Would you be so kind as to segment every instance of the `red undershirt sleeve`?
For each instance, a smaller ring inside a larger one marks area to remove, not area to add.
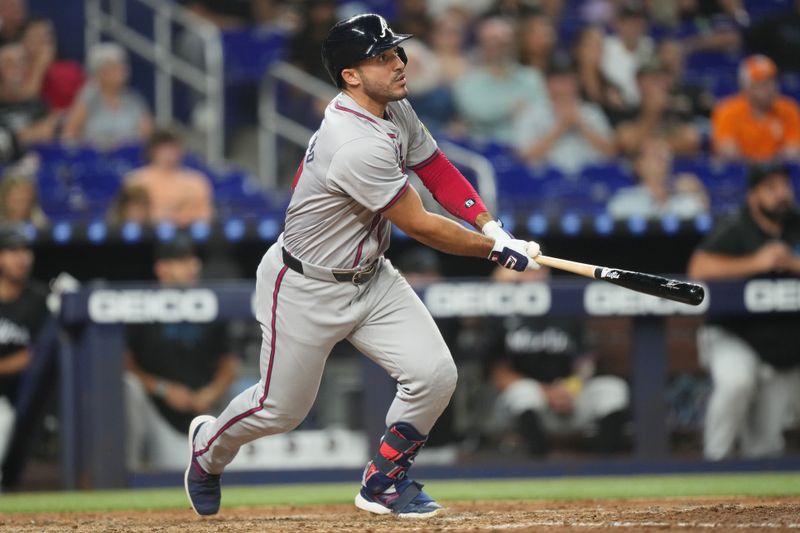
[[[478,194],[470,183],[438,148],[429,158],[409,168],[417,174],[425,186],[432,194],[436,201],[452,215],[473,225],[478,215],[488,211]]]

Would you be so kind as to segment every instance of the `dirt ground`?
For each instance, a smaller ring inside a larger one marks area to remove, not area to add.
[[[200,519],[189,510],[173,511],[64,514],[21,514],[0,516],[0,532],[73,532],[84,533],[107,532],[161,533],[178,532],[333,532],[337,533],[358,532],[372,533],[398,531],[467,532],[495,531],[543,532],[588,531],[621,529],[627,532],[646,531],[800,531],[800,498],[732,498],[696,499],[683,498],[671,500],[533,502],[467,502],[449,503],[447,511],[439,516],[423,521],[371,516],[344,505],[326,506],[223,509],[217,517]]]

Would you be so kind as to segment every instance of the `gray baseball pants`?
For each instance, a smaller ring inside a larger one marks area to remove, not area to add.
[[[456,385],[456,368],[446,344],[428,311],[411,287],[388,260],[382,259],[379,270],[370,281],[359,285],[311,279],[288,268],[282,261],[280,247],[276,244],[269,249],[258,268],[256,287],[256,315],[262,330],[262,345],[259,382],[235,397],[214,423],[203,424],[195,440],[195,458],[208,473],[219,474],[233,460],[241,446],[260,437],[287,432],[299,425],[314,403],[327,356],[337,342],[347,339],[360,351],[387,371],[397,382],[397,391],[386,417],[387,426],[400,421],[412,424],[421,434],[427,434],[447,405]]]

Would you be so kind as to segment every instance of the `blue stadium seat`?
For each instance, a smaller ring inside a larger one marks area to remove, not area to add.
[[[752,20],[756,21],[772,14],[778,11],[789,9],[792,7],[792,0],[744,0],[744,6]]]
[[[739,206],[743,200],[746,192],[746,168],[743,164],[732,162],[724,162],[716,160],[703,158],[694,158],[676,160],[673,165],[673,173],[687,172],[694,174],[703,182],[710,196],[712,211],[728,211]]]
[[[234,84],[244,81],[259,82],[270,65],[283,59],[285,55],[288,36],[284,31],[276,30],[267,32],[254,29],[250,29],[242,31],[229,31],[223,32],[222,37],[223,50],[225,62],[226,84]]]
[[[591,198],[596,202],[601,203],[606,203],[620,188],[631,186],[635,184],[635,179],[629,167],[623,163],[618,161],[612,161],[591,166],[586,168],[581,172],[580,177],[581,181],[587,189]]]

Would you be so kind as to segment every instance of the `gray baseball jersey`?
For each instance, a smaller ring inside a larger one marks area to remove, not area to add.
[[[321,126],[311,139],[295,180],[292,198],[288,208],[282,242],[291,254],[305,262],[330,268],[351,268],[372,263],[387,250],[390,239],[390,223],[380,214],[398,199],[408,185],[406,166],[418,165],[436,152],[436,144],[406,100],[389,103],[384,120],[371,115],[346,94],[341,93],[328,105]]]
[[[405,167],[425,162],[437,152],[436,145],[406,101],[390,103],[383,120],[371,115],[342,93],[328,105],[323,123],[311,140],[298,173],[283,235],[266,253],[257,271],[255,312],[262,328],[261,380],[235,397],[214,422],[202,425],[193,442],[193,454],[206,472],[221,473],[243,444],[263,436],[290,431],[301,422],[314,402],[327,356],[336,343],[345,339],[381,366],[397,381],[397,392],[385,418],[387,426],[403,420],[424,434],[429,432],[451,397],[456,383],[456,368],[448,349],[427,309],[400,273],[382,255],[389,245],[390,226],[381,213],[395,202],[409,186]],[[305,275],[284,264],[281,245],[306,265],[344,270],[375,263],[375,275],[363,284],[319,280]]]

